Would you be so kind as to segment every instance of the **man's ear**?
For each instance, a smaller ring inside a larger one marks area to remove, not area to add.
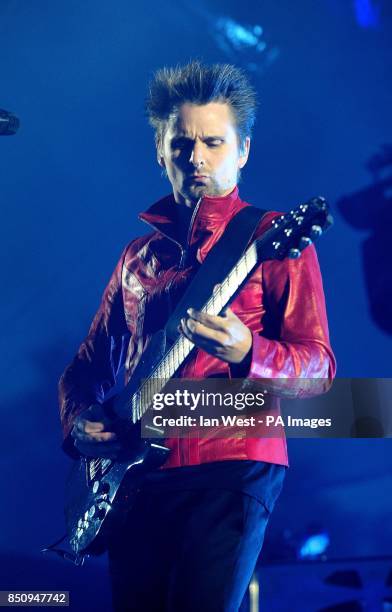
[[[157,150],[157,160],[159,165],[163,168],[165,168],[165,163],[163,155],[162,156],[161,151]]]
[[[157,134],[155,142],[156,146],[157,158],[158,164],[163,168],[165,168],[165,163],[163,155],[162,146],[162,141],[161,139]]]
[[[165,161],[164,156],[163,156],[161,147],[157,144],[157,159],[158,163],[162,170],[161,171],[161,176],[167,178],[167,174]]]
[[[249,156],[250,146],[250,137],[246,137],[244,142],[243,143],[240,148],[240,154],[238,162],[238,166],[240,170],[243,168],[247,162]]]

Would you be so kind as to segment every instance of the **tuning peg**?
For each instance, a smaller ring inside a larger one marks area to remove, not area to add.
[[[301,237],[299,245],[300,250],[302,250],[309,246],[311,243],[312,245],[312,241],[309,237],[305,236],[302,236],[304,237]]]
[[[312,239],[317,238],[323,233],[321,226],[317,225],[312,225],[310,233],[310,235]]]
[[[272,226],[276,228],[282,223],[284,219],[284,215],[279,215],[281,216],[275,217],[272,221]]]
[[[326,203],[326,199],[322,196],[318,196],[314,198],[313,197],[313,202],[317,204],[322,205]]]
[[[297,259],[300,257],[301,253],[301,251],[300,250],[296,248],[291,248],[288,253],[288,257],[291,259]]]

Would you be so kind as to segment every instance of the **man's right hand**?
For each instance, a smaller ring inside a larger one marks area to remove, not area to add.
[[[122,446],[118,440],[117,434],[112,430],[113,422],[105,414],[101,404],[94,404],[82,412],[75,420],[71,435],[74,439],[74,445],[81,454],[89,457],[116,458],[122,449]]]

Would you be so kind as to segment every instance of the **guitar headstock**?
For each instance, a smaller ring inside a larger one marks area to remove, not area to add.
[[[287,257],[294,259],[300,257],[302,251],[316,240],[332,226],[333,222],[333,218],[329,211],[328,205],[326,201],[323,197],[315,197],[289,212],[274,218],[272,222],[272,227],[261,238],[257,247],[258,253],[262,260],[270,260],[275,259],[282,260]]]

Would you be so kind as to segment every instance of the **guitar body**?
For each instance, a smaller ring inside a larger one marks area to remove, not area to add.
[[[66,483],[65,496],[65,514],[67,531],[71,547],[77,556],[92,554],[97,555],[105,551],[108,539],[123,522],[132,504],[132,500],[136,490],[147,472],[162,465],[168,456],[169,449],[153,439],[141,439],[139,423],[129,425],[124,423],[127,429],[127,448],[120,460],[83,457],[75,462],[71,469]],[[136,391],[142,380],[148,377],[165,352],[166,344],[165,334],[161,331],[153,336],[134,373],[130,387]],[[121,393],[115,400],[113,405],[120,420],[125,418],[127,406],[123,404]]]
[[[151,441],[145,441],[131,459],[123,461],[101,460],[99,471],[95,470],[96,461],[87,457],[76,461],[70,472],[66,485],[65,512],[67,531],[72,549],[77,555],[100,554],[107,548],[107,540],[123,522],[131,506],[134,493],[146,472],[164,463],[170,450],[165,447],[152,445]]]

